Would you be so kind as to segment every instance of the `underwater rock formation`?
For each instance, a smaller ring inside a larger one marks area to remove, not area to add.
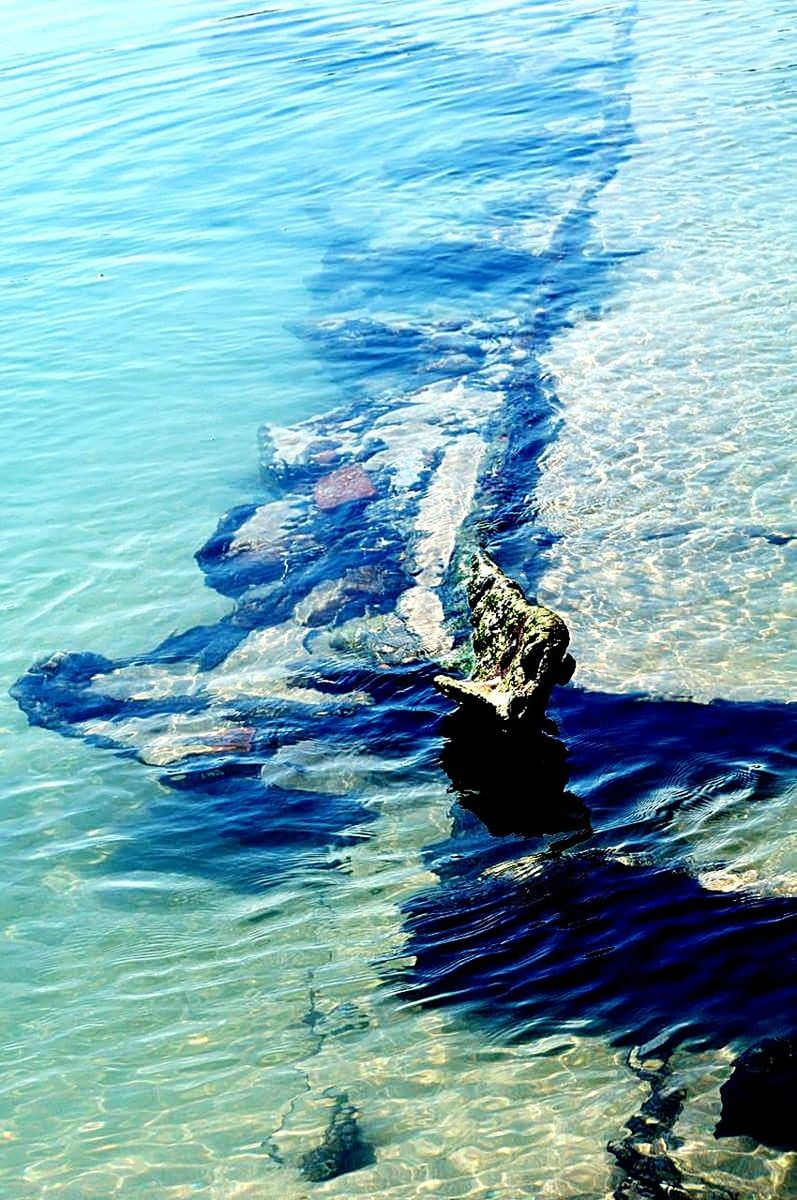
[[[488,555],[478,552],[473,556],[467,590],[473,625],[472,641],[476,668],[468,681],[440,674],[434,683],[443,694],[475,713],[504,722],[542,721],[554,685],[569,682],[576,663],[567,651],[569,635],[566,625],[552,610],[529,602],[518,584],[508,578]]]
[[[731,1077],[720,1089],[723,1105],[721,1119],[715,1130],[715,1137],[747,1136],[776,1150],[797,1151],[797,1114],[795,1110],[795,1097],[797,1093],[797,1036],[768,1039],[746,1051],[735,1061]]]
[[[374,1164],[376,1159],[373,1148],[363,1137],[359,1126],[357,1110],[350,1104],[346,1093],[341,1093],[336,1098],[329,1124],[321,1144],[306,1153],[300,1162],[300,1172],[309,1182],[323,1182]]]
[[[388,396],[366,408],[354,406],[286,428],[271,426],[262,434],[265,499],[229,512],[196,557],[210,586],[236,600],[235,610],[215,625],[189,630],[134,658],[114,661],[95,655],[58,653],[35,664],[11,689],[32,723],[134,754],[145,763],[181,773],[187,762],[228,769],[232,752],[255,771],[275,746],[316,734],[318,722],[368,707],[392,670],[429,663],[429,674],[452,649],[458,632],[452,601],[455,551],[489,452],[487,434],[502,395],[481,381],[456,380],[431,385],[398,399]]]
[[[264,876],[276,880],[296,862],[324,864],[327,852],[351,844],[353,827],[373,821],[374,814],[354,792],[318,800],[312,787],[282,787],[271,761],[295,747],[330,762],[367,750],[389,762],[406,754],[436,756],[435,732],[446,703],[431,688],[431,678],[467,633],[458,559],[478,485],[498,457],[492,435],[505,396],[486,376],[443,380],[405,394],[380,396],[288,427],[269,425],[261,434],[263,486],[259,501],[232,509],[196,557],[209,586],[234,599],[234,609],[218,621],[171,636],[152,649],[125,659],[61,651],[36,662],[10,689],[31,723],[131,756],[158,771],[161,783],[183,796],[191,792],[206,809],[196,823],[208,848],[206,868],[215,874],[230,848],[250,867],[244,847],[257,844],[270,864]],[[172,870],[181,862],[177,840],[167,835],[157,849],[151,837],[140,849],[148,861]],[[220,856],[208,824],[208,808],[226,853]],[[177,797],[166,809],[177,825],[184,801]]]
[[[649,1085],[650,1091],[639,1112],[633,1115],[626,1124],[626,1136],[609,1142],[607,1149],[616,1161],[613,1200],[693,1200],[698,1196],[703,1200],[735,1200],[733,1193],[708,1181],[685,1175],[673,1159],[671,1152],[683,1143],[672,1130],[683,1109],[687,1096],[686,1088],[673,1086],[669,1055],[640,1060],[636,1051],[630,1051],[626,1064],[638,1078]]]

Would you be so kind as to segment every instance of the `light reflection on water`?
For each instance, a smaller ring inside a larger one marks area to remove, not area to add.
[[[607,71],[621,6],[484,4],[448,9],[431,4],[283,9],[237,23],[194,3],[146,9],[115,24],[103,8],[55,34],[38,11],[11,43],[15,64],[2,83],[8,142],[15,154],[2,230],[9,252],[3,444],[16,450],[7,473],[5,679],[59,645],[119,655],[224,612],[228,603],[200,585],[192,555],[222,510],[257,493],[256,428],[265,419],[293,421],[370,385],[367,363],[336,365],[295,332],[320,317],[486,321],[490,333],[527,324],[531,277],[512,275],[513,253],[546,250],[555,224],[601,170]],[[325,1129],[329,1096],[345,1091],[360,1109],[378,1164],[319,1188],[327,1195],[475,1197],[599,1194],[608,1186],[606,1143],[641,1102],[641,1086],[607,1042],[568,1031],[552,1041],[511,1046],[453,1015],[402,1006],[383,984],[379,962],[401,952],[404,900],[437,884],[422,851],[449,834],[451,797],[439,771],[361,787],[359,796],[377,815],[343,851],[333,848],[272,884],[258,840],[209,834],[207,813],[190,809],[139,766],[28,726],[4,700],[3,935],[2,1179],[7,1196],[306,1196],[296,1165]],[[744,394],[744,430],[733,437],[738,470],[767,499],[764,526],[782,524],[777,488],[785,439],[766,440],[789,414],[776,320],[779,275],[746,239],[761,214],[779,245],[781,176],[759,138],[780,144],[779,119],[754,108],[755,140],[742,122],[738,147],[719,143],[714,156],[685,154],[678,112],[649,119],[685,42],[654,4],[637,16],[630,86],[638,148],[598,202],[595,239],[646,253],[614,267],[607,315],[562,334],[545,360],[565,409],[560,439],[548,456],[541,494],[544,518],[563,538],[551,555],[542,588],[576,627],[582,683],[686,690],[661,629],[662,595],[697,595],[713,634],[677,652],[701,680],[721,661],[721,693],[783,696],[787,681],[778,603],[787,546],[757,541],[743,604],[744,628],[773,628],[759,650],[725,656],[722,566],[729,552],[689,490],[691,530],[672,553],[629,554],[621,516],[636,487],[601,492],[619,448],[638,438],[641,512],[684,509],[683,464],[660,459],[662,446],[710,467],[727,412],[718,399],[706,417],[705,392]],[[750,30],[712,24],[701,10],[690,39],[695,56],[727,46],[728,72],[701,92],[700,127],[713,130],[720,98],[750,85],[775,105],[773,83],[740,79]],[[707,1139],[716,1117],[717,1058],[693,1056],[692,1151],[713,1169],[736,1153]],[[716,173],[743,172],[754,152],[768,165],[737,238],[710,201]],[[772,826],[758,815],[718,840],[724,861],[766,874]],[[710,338],[695,412],[677,418],[694,336]],[[686,810],[672,830],[700,866],[712,866],[699,821]],[[743,1160],[751,1193],[772,1194],[775,1156],[763,1150]],[[690,271],[715,278],[710,324],[695,329]],[[655,408],[641,432],[617,394],[637,397],[654,380]],[[764,298],[751,316],[730,285],[731,258]],[[675,237],[701,196],[709,213],[694,240]],[[674,232],[657,241],[645,223],[655,198]],[[596,358],[612,403],[592,406]],[[770,802],[781,831],[788,814],[786,794]],[[622,537],[606,539],[605,509],[617,515]],[[386,385],[400,390],[404,361],[386,371]],[[721,528],[748,520],[733,500]],[[672,194],[661,201],[663,155]],[[608,591],[615,607],[608,623],[600,606]],[[755,357],[765,330],[772,353]],[[781,842],[779,870],[793,869]]]
[[[793,43],[784,6],[774,2],[706,16],[705,37],[692,38],[693,7],[657,5],[657,22],[640,21],[635,32],[635,65],[630,88],[638,144],[598,200],[593,233],[598,246],[643,250],[625,263],[619,294],[600,316],[563,333],[543,359],[563,414],[558,436],[545,457],[538,497],[541,520],[560,538],[547,557],[540,594],[567,614],[578,644],[591,647],[579,677],[582,683],[603,688],[676,695],[793,698],[797,645],[794,576],[797,530],[794,478],[793,364],[789,361],[797,252],[789,202],[796,161],[784,102],[794,85],[789,74]],[[661,88],[661,49],[675,43],[681,47]],[[768,146],[766,166],[757,160],[755,147]],[[731,19],[739,36],[723,36]]]

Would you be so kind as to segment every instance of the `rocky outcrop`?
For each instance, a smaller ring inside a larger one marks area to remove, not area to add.
[[[443,722],[444,743],[441,760],[462,805],[474,812],[496,837],[512,833],[524,836],[567,831],[579,837],[589,833],[589,816],[578,800],[567,792],[567,752],[546,712],[553,686],[568,682],[576,665],[567,651],[570,636],[564,622],[552,610],[529,602],[518,584],[507,577],[489,556],[479,551],[473,556],[466,590],[472,618],[472,675],[467,680],[440,674],[433,679],[437,689],[459,705]]]
[[[475,668],[470,679],[465,680],[443,675],[437,676],[434,681],[439,690],[474,715],[496,718],[504,725],[530,721],[542,722],[554,685],[568,683],[576,664],[568,652],[569,634],[564,621],[550,609],[529,602],[518,584],[507,577],[488,555],[479,551],[473,556],[467,590],[473,625],[472,642]]]

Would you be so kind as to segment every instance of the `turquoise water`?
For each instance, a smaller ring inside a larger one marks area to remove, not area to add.
[[[529,256],[573,263],[573,294],[539,361],[560,416],[535,492],[521,498],[518,527],[537,510],[558,539],[528,571],[573,626],[582,683],[609,691],[787,700],[794,688],[793,616],[789,327],[795,241],[788,203],[794,152],[787,139],[793,41],[787,4],[675,7],[671,4],[504,3],[288,4],[239,19],[233,6],[186,3],[4,12],[0,139],[4,151],[2,387],[3,502],[2,791],[3,1078],[0,1093],[0,1178],[7,1197],[470,1196],[491,1200],[606,1193],[610,1166],[604,1147],[640,1103],[640,1084],[608,1041],[579,1036],[511,1045],[451,1016],[400,1005],[384,986],[378,963],[403,947],[402,902],[435,882],[422,849],[447,836],[452,799],[444,777],[426,764],[323,759],[324,787],[360,794],[376,816],[335,869],[336,852],[271,884],[258,844],[231,845],[142,765],[30,726],[4,690],[39,657],[61,647],[118,656],[144,651],[172,632],[220,618],[232,605],[203,584],[193,556],[225,509],[260,497],[257,430],[265,422],[293,423],[357,396],[417,387],[415,362],[333,353],[324,338],[350,321],[379,321],[383,336],[459,324],[430,376],[460,378],[479,345],[499,381],[534,352],[532,331],[560,301]],[[787,788],[768,811],[714,811],[707,850],[702,809],[674,819],[678,847],[720,887],[753,884],[794,891],[797,837]],[[685,1160],[760,1195],[795,1194],[787,1155],[712,1142],[718,1087],[733,1053],[684,1057],[695,1101],[686,1118]],[[324,1131],[331,1096],[345,1090],[360,1109],[377,1164],[323,1185],[308,1185],[296,1165]],[[562,222],[584,206],[585,239],[570,251]],[[166,853],[176,828],[184,839],[179,857]],[[307,771],[287,753],[282,770]]]

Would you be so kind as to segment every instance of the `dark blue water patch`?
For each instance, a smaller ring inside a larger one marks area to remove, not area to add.
[[[451,377],[452,373],[470,374],[484,366],[486,347],[478,326],[450,321],[438,321],[431,325],[391,325],[371,318],[353,317],[349,320],[315,320],[293,325],[292,330],[304,343],[309,351],[324,367],[344,394],[351,395],[359,391],[371,395],[406,389],[413,381],[419,386]]]
[[[570,785],[588,805],[596,834],[607,849],[621,836],[625,846],[648,853],[667,852],[674,834],[670,831],[671,816],[722,791],[723,785],[734,794],[741,777],[749,804],[765,804],[784,794],[797,775],[797,706],[772,702],[745,703],[719,700],[709,704],[651,699],[642,695],[617,695],[588,692],[573,688],[558,692],[552,707],[562,737],[569,750]]]
[[[616,286],[616,273],[628,258],[643,253],[643,249],[601,250],[592,244],[593,206],[596,194],[591,187],[553,229],[550,245],[542,252],[504,247],[494,241],[494,222],[487,221],[483,240],[463,237],[388,249],[371,246],[366,239],[343,236],[327,250],[323,269],[311,283],[317,307],[336,315],[335,325],[329,319],[301,328],[316,359],[329,364],[338,380],[368,390],[400,379],[402,367],[430,380],[445,375],[467,374],[478,368],[496,339],[509,336],[514,344],[538,352],[568,324],[575,308],[580,316],[598,313]],[[413,323],[363,327],[358,313],[372,309],[395,312],[395,297],[401,296],[402,311],[414,313]],[[607,183],[623,159],[617,147],[601,172]],[[439,320],[441,298],[463,322],[458,331],[450,320]],[[347,357],[347,344],[360,345],[364,352]],[[527,204],[519,219],[527,219],[535,213]],[[340,315],[349,312],[348,323]]]
[[[571,128],[556,132],[543,128],[536,130],[520,129],[511,136],[466,139],[456,146],[456,152],[442,156],[439,149],[425,149],[413,155],[399,158],[388,173],[401,185],[423,175],[441,176],[453,183],[475,178],[482,183],[494,177],[505,181],[508,170],[511,174],[555,172],[558,182],[580,177],[586,168],[594,168],[597,159],[616,152],[616,139],[611,133],[607,138],[605,131],[584,133],[575,122]],[[575,89],[546,99],[551,108],[557,110],[558,118],[579,116],[584,124],[605,116],[605,98],[599,92]],[[522,207],[525,218],[529,218],[531,201],[527,195]],[[504,211],[499,202],[496,212],[502,215]]]
[[[143,658],[132,658],[130,662],[173,664],[181,662],[194,662],[200,671],[209,671],[218,666],[239,644],[246,635],[246,630],[231,616],[210,625],[195,626],[183,632],[170,635],[159,644],[156,648]]]
[[[793,1031],[797,1022],[797,903],[791,898],[755,898],[706,890],[687,872],[619,862],[598,852],[570,852],[546,862],[527,883],[501,878],[457,880],[456,891],[439,904],[421,901],[410,907],[411,939],[404,952],[417,956],[416,976],[408,993],[429,1005],[464,1004],[514,1038],[574,1030],[605,1036],[618,1045],[659,1041],[718,1046]]]
[[[520,297],[535,293],[545,260],[531,253],[463,237],[375,251],[365,241],[361,247],[353,246],[350,240],[327,253],[324,271],[312,284],[315,297],[331,297],[336,311],[349,307],[361,311],[370,305],[387,310],[393,307],[397,295],[405,294],[409,283],[419,301],[424,296],[430,304],[442,295],[455,306],[465,301],[478,311],[483,302],[481,293],[488,292],[493,303],[506,303],[515,308]],[[417,302],[411,308],[421,307]]]
[[[169,778],[169,787],[134,825],[124,822],[120,825],[127,837],[101,869],[111,876],[133,869],[202,876],[236,891],[266,890],[290,877],[299,878],[309,868],[332,868],[340,863],[340,852],[362,841],[378,813],[353,796],[325,796],[322,801],[316,793],[265,785],[259,776],[221,774],[216,778],[196,772],[178,788],[176,778]]]
[[[118,819],[124,836],[100,870],[113,875],[131,870],[187,871],[239,890],[268,887],[311,868],[328,868],[340,861],[335,853],[362,840],[379,810],[358,790],[345,795],[271,785],[261,775],[276,753],[301,742],[323,756],[358,754],[378,756],[385,766],[410,764],[414,779],[430,769],[437,756],[437,728],[446,704],[431,688],[432,666],[423,664],[383,668],[317,660],[303,677],[300,672],[286,681],[311,686],[331,701],[314,706],[261,697],[239,697],[232,703],[213,706],[210,731],[196,734],[201,753],[189,749],[165,769],[148,768],[158,782],[150,806],[132,822],[121,812]],[[207,696],[197,695],[168,696],[150,701],[114,699],[87,690],[95,673],[130,664],[88,655],[58,655],[50,672],[45,664],[31,669],[14,687],[13,694],[32,722],[126,756],[147,755],[147,738],[130,746],[129,735],[139,717],[162,717],[151,733],[168,732],[172,717],[182,713],[211,711]],[[102,720],[102,734],[90,731],[95,720]],[[354,699],[354,694],[367,696],[368,704]]]
[[[500,452],[495,455],[482,481],[478,518],[484,534],[479,540],[487,543],[508,573],[518,580],[527,592],[533,592],[527,567],[531,562],[536,568],[540,560],[539,551],[554,540],[545,528],[533,526],[533,490],[539,476],[539,460],[546,447],[555,436],[559,418],[555,408],[555,401],[532,360],[505,385],[505,396],[499,438]]]
[[[573,59],[549,71],[542,65],[534,79],[507,72],[504,59],[496,60],[494,75],[480,61],[478,88],[459,93],[455,83],[444,90],[447,105],[472,107],[478,94],[478,120],[455,122],[450,144],[398,153],[385,171],[399,188],[432,177],[451,175],[476,187],[493,176],[516,181],[516,199],[506,196],[490,202],[481,216],[465,228],[452,227],[452,236],[413,244],[371,246],[359,230],[339,228],[326,254],[323,269],[311,283],[316,307],[338,318],[347,313],[354,321],[366,313],[399,311],[420,326],[426,314],[440,315],[441,301],[450,302],[452,315],[478,322],[493,312],[511,312],[528,322],[541,306],[549,329],[559,326],[578,291],[585,247],[593,240],[590,224],[594,199],[626,159],[635,140],[626,91],[633,63],[629,38],[634,8],[630,5],[616,20],[617,34],[611,57],[604,60]],[[543,255],[519,248],[514,234],[520,222],[532,218],[549,222],[555,237]],[[560,197],[554,212],[549,188],[589,172],[590,182],[563,213]],[[597,254],[588,268],[606,269],[621,259]],[[551,132],[550,120],[573,122],[568,130]],[[584,79],[598,76],[603,87],[585,86]],[[438,80],[434,78],[430,100],[435,103]],[[423,80],[415,78],[412,89],[423,91]],[[584,131],[599,120],[600,132]],[[502,117],[500,125],[491,122],[493,112]],[[489,136],[481,131],[494,128],[501,131]]]
[[[161,787],[143,814],[130,821],[120,813],[120,828],[125,838],[98,870],[113,875],[132,870],[179,871],[208,878],[234,891],[264,891],[289,878],[302,879],[308,870],[339,868],[345,861],[344,850],[370,836],[369,828],[379,814],[379,805],[357,788],[344,795],[267,783],[260,774],[272,755],[294,742],[307,742],[311,733],[316,747],[331,759],[338,753],[378,755],[385,767],[395,764],[390,776],[393,785],[405,775],[408,784],[434,771],[438,748],[435,734],[442,706],[430,690],[426,706],[419,699],[418,682],[394,678],[392,690],[383,683],[373,705],[353,709],[345,716],[317,715],[310,727],[306,718],[290,732],[273,720],[266,720],[250,753],[236,757],[228,751],[211,760],[187,760],[159,776]]]
[[[268,748],[301,737],[307,726],[307,705],[268,697],[237,698],[235,703],[218,703],[200,689],[150,698],[120,697],[104,693],[98,680],[115,671],[160,662],[156,651],[154,656],[111,661],[90,653],[58,654],[35,665],[11,686],[10,693],[26,714],[30,724],[56,730],[65,736],[77,736],[97,745],[132,754],[124,726],[148,718],[202,714],[213,708],[219,722],[225,721],[232,729],[253,718],[261,728],[250,731],[255,751],[262,744]],[[348,711],[349,705],[343,700],[335,711]],[[102,734],[93,731],[94,722],[102,722]]]
[[[408,943],[402,950],[416,962],[405,982],[405,994],[426,1005],[455,1005],[513,1038],[575,1030],[603,1036],[618,1044],[654,1041],[695,1045],[752,1044],[767,1034],[792,1032],[797,1026],[797,898],[708,891],[690,871],[672,818],[726,782],[732,796],[740,770],[752,779],[744,803],[774,804],[797,777],[797,714],[793,706],[742,704],[699,705],[571,691],[562,692],[557,706],[560,728],[569,747],[569,788],[586,805],[592,826],[574,839],[563,834],[496,838],[473,815],[456,810],[452,837],[427,852],[427,864],[439,877],[441,886],[414,898],[407,906]],[[535,817],[534,763],[529,762],[527,783],[520,777],[511,804]]]
[[[683,861],[691,847],[679,817],[699,809],[704,828],[712,815],[728,829],[735,808],[777,804],[797,778],[797,715],[793,706],[772,703],[746,704],[719,701],[709,705],[651,699],[645,696],[600,694],[568,688],[555,691],[551,709],[557,720],[547,719],[542,730],[490,731],[471,721],[462,725],[465,714],[446,715],[440,727],[444,738],[441,760],[460,802],[453,808],[452,838],[428,850],[428,863],[445,882],[451,874],[476,873],[512,857],[514,837],[520,855],[550,850],[550,834],[559,849],[586,844],[602,852],[631,854],[662,865]]]

